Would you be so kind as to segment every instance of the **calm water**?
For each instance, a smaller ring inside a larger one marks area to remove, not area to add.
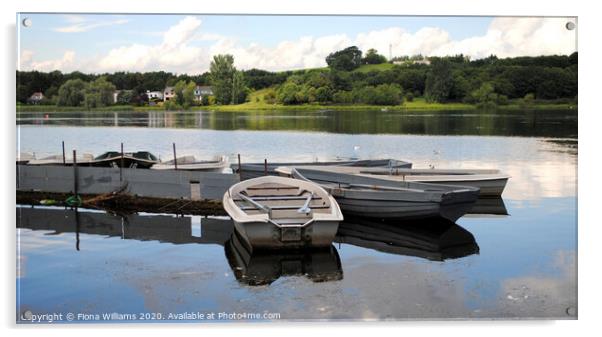
[[[498,168],[512,176],[501,201],[492,201],[480,208],[490,215],[471,214],[461,218],[456,225],[424,224],[415,226],[391,224],[370,237],[356,234],[371,223],[352,218],[342,225],[338,239],[330,251],[293,255],[245,255],[230,236],[231,224],[227,218],[207,218],[144,214],[121,217],[96,211],[17,207],[19,260],[17,312],[48,313],[128,314],[157,313],[161,315],[191,313],[261,313],[278,314],[280,319],[409,319],[432,318],[575,318],[577,309],[576,278],[577,221],[576,216],[577,114],[574,110],[550,112],[501,114],[469,112],[415,114],[318,112],[288,113],[279,118],[275,113],[105,114],[22,114],[18,116],[19,151],[43,155],[60,153],[62,140],[67,148],[96,154],[117,148],[123,142],[126,150],[145,149],[169,159],[174,141],[180,154],[194,154],[201,157],[221,153],[234,157],[239,152],[245,160],[325,160],[341,157],[377,158],[388,157],[412,161],[416,167]]]

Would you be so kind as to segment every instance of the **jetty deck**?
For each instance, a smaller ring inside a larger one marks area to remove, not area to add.
[[[239,174],[175,170],[153,170],[129,168],[114,168],[53,165],[41,166],[17,165],[16,172],[17,203],[39,204],[41,200],[46,199],[61,201],[72,195],[81,196],[83,200],[91,200],[99,196],[110,196],[106,198],[96,198],[95,202],[100,206],[114,207],[119,209],[131,211],[166,212],[209,215],[217,215],[224,214],[220,200],[229,187],[240,181]]]

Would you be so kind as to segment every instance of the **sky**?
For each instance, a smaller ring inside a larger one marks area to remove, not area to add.
[[[478,59],[494,54],[500,57],[570,54],[576,50],[576,30],[566,30],[566,23],[575,18],[511,17],[416,17],[394,16],[291,16],[213,15],[158,15],[50,14],[22,13],[17,15],[19,52],[18,69],[27,70],[99,73],[121,71],[167,71],[177,73],[199,74],[208,71],[212,56],[219,54],[233,54],[237,69],[257,68],[274,71],[321,67],[326,66],[325,57],[331,52],[355,45],[365,52],[372,47],[385,56],[417,55],[434,56],[462,54]],[[27,28],[22,22],[25,18],[29,19]]]

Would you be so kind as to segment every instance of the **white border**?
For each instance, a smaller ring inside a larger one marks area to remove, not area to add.
[[[86,335],[101,336],[109,333],[142,333],[146,336],[163,336],[176,328],[176,334],[184,336],[193,335],[231,336],[235,333],[243,335],[280,336],[302,336],[322,332],[340,335],[358,335],[367,333],[365,327],[374,329],[381,334],[397,333],[412,334],[448,334],[506,336],[511,333],[541,333],[563,336],[589,334],[585,331],[596,331],[600,286],[598,253],[596,242],[600,237],[600,224],[594,214],[599,198],[599,181],[594,177],[600,170],[599,134],[601,109],[593,104],[593,98],[599,96],[600,50],[600,13],[592,2],[507,0],[499,1],[453,0],[428,0],[399,2],[380,0],[362,1],[352,0],[301,0],[296,2],[271,0],[239,1],[210,1],[183,2],[150,0],[140,1],[113,0],[72,2],[64,0],[42,1],[25,0],[2,2],[2,30],[4,45],[2,56],[3,79],[0,90],[4,95],[3,124],[4,150],[9,160],[3,165],[2,184],[4,188],[0,202],[5,217],[3,239],[2,288],[4,292],[1,318],[4,331],[10,335],[80,336],[84,328]],[[16,44],[15,33],[16,12],[97,12],[138,13],[143,7],[145,12],[166,13],[191,13],[336,14],[390,14],[417,15],[578,16],[580,65],[579,80],[579,266],[579,321],[539,322],[528,321],[500,322],[469,322],[331,323],[245,324],[186,325],[112,326],[87,326],[14,327],[15,310],[14,211],[14,168],[11,161],[15,151],[15,78],[16,52],[12,51]],[[324,331],[328,326],[337,328]]]

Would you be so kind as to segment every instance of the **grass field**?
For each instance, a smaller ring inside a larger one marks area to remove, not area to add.
[[[383,63],[381,64],[371,64],[363,65],[353,71],[355,72],[359,72],[364,73],[372,71],[384,71],[392,69],[395,66],[391,63]]]

